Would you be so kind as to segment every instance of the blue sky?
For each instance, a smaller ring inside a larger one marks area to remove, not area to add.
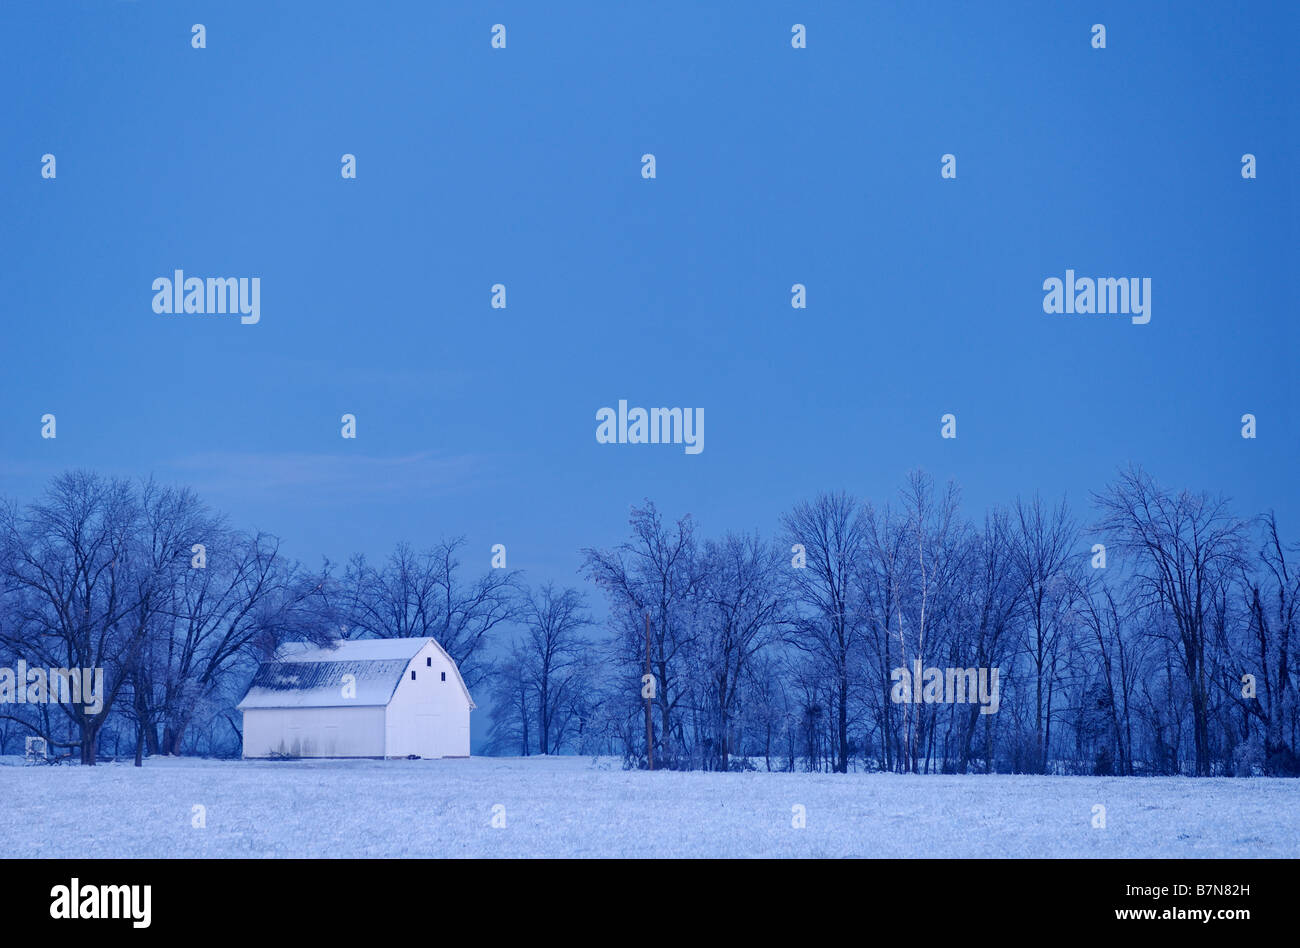
[[[464,534],[485,568],[498,541],[530,581],[578,582],[579,548],[620,541],[629,505],[649,496],[668,514],[693,513],[706,531],[775,528],[779,513],[824,488],[890,500],[911,467],[960,482],[969,516],[1022,494],[1068,495],[1075,507],[1131,460],[1167,484],[1227,492],[1243,514],[1274,507],[1294,537],[1300,404],[1291,377],[1296,355],[1296,4],[1231,6],[1140,3],[756,3],[703,12],[693,3],[432,4],[140,3],[7,4],[0,12],[0,75],[7,104],[0,173],[4,372],[0,372],[0,495],[31,498],[53,473],[73,465],[189,483],[240,524],[274,531],[306,562]],[[151,281],[180,268],[191,276],[260,276],[262,321],[153,313]],[[1082,276],[1151,278],[1152,320],[1044,315],[1042,281],[1070,268]],[[595,411],[618,402],[704,408],[706,447],[597,445]],[[358,439],[340,439],[341,413],[357,414]],[[40,439],[42,413],[57,413],[58,439]],[[938,437],[943,413],[958,415],[957,440]],[[490,309],[490,286],[505,283],[509,308]],[[1259,438],[1240,438],[1242,413],[1258,416]],[[791,284],[807,285],[808,309],[790,308]],[[808,49],[791,49],[791,24],[807,25]],[[357,155],[357,180],[340,178],[342,154]],[[507,25],[507,49],[490,49],[492,24]],[[207,49],[190,48],[191,24],[207,26]],[[957,156],[957,179],[940,179],[942,154]],[[1258,179],[1240,177],[1245,152],[1258,156]],[[641,178],[641,154],[656,154],[657,179]],[[1092,49],[1090,26],[1107,25],[1107,49]],[[45,152],[56,154],[57,179],[39,174]]]

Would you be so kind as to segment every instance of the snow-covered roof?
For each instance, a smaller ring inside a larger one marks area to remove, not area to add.
[[[426,637],[337,641],[324,647],[307,642],[284,643],[277,651],[274,660],[260,664],[246,694],[236,707],[240,710],[262,708],[341,707],[385,706],[389,703],[409,663],[422,648],[431,643],[446,657],[471,708],[476,707],[454,661],[434,639]],[[350,695],[355,688],[355,697],[344,697],[345,684]],[[353,680],[344,682],[349,674]]]
[[[276,658],[283,662],[314,662],[369,661],[404,659],[408,661],[418,653],[431,639],[425,637],[340,640],[326,646],[318,646],[309,642],[294,642],[282,644],[276,653]]]
[[[305,661],[267,662],[259,666],[247,693],[238,705],[237,709],[262,708],[368,706],[384,706],[388,704],[409,662],[409,658],[392,660],[309,662]],[[354,677],[355,697],[344,697],[347,674]]]

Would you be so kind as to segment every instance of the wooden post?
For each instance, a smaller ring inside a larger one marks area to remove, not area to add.
[[[647,696],[645,700],[645,717],[647,740],[647,751],[648,769],[653,771],[653,734],[652,711],[652,699]],[[645,614],[646,642],[646,656],[645,675],[652,675],[651,666],[651,651],[650,618],[648,610]]]

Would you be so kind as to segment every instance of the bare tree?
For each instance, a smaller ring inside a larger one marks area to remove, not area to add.
[[[571,587],[560,591],[548,583],[535,594],[527,594],[523,610],[524,631],[519,652],[523,670],[522,680],[532,691],[535,701],[537,747],[541,754],[558,754],[573,716],[572,711],[577,694],[588,685],[592,660],[589,643],[581,632],[592,624],[583,595]]]
[[[205,567],[197,568],[187,562],[176,583],[167,635],[157,648],[166,654],[156,656],[157,677],[161,680],[163,717],[163,753],[180,754],[185,735],[201,703],[214,695],[225,675],[247,659],[267,656],[286,640],[304,640],[323,643],[337,636],[338,616],[330,599],[332,583],[328,563],[315,575],[282,558],[279,539],[264,533],[246,534],[227,530],[219,524],[208,524]]]
[[[802,502],[782,518],[786,545],[801,545],[807,565],[793,571],[794,595],[800,608],[793,620],[793,633],[788,640],[796,647],[816,657],[834,696],[834,771],[847,773],[849,753],[848,723],[851,683],[855,658],[861,643],[864,609],[857,597],[861,589],[858,578],[867,544],[867,529],[863,512],[855,499],[842,492],[820,495],[812,502]]]
[[[958,516],[959,491],[951,481],[942,494],[936,497],[930,477],[918,469],[910,473],[901,494],[905,514],[904,531],[907,539],[903,546],[912,562],[909,572],[912,580],[910,595],[900,593],[895,597],[901,611],[897,635],[904,663],[915,661],[924,666],[930,657],[950,645],[952,610],[957,598],[955,594],[968,550],[965,525]],[[904,765],[916,771],[921,755],[925,758],[927,771],[932,757],[937,706],[923,704],[909,706],[904,704]],[[922,749],[922,739],[928,740],[930,746]]]
[[[1122,472],[1116,483],[1094,498],[1102,513],[1102,528],[1117,538],[1120,549],[1136,557],[1138,578],[1149,599],[1162,605],[1169,616],[1191,702],[1197,775],[1211,774],[1209,675],[1206,654],[1213,600],[1225,584],[1230,582],[1241,566],[1244,524],[1230,513],[1226,499],[1182,490],[1176,494],[1163,490],[1139,467]]]
[[[981,668],[999,668],[1009,663],[1014,618],[1021,605],[1025,586],[1013,566],[1015,554],[1010,521],[1003,511],[995,511],[986,516],[983,529],[974,539],[974,550],[969,577],[971,635],[962,642],[972,665]],[[981,717],[985,722],[985,739],[983,754],[985,773],[992,769],[994,716],[981,716],[977,705],[972,704],[966,709],[959,737],[959,772],[966,772],[972,760],[977,727]]]
[[[678,682],[679,665],[684,677],[693,639],[698,605],[697,591],[700,580],[699,556],[692,519],[688,515],[668,527],[652,502],[647,501],[644,507],[631,509],[632,539],[611,550],[584,549],[584,572],[605,594],[610,603],[618,643],[617,662],[626,670],[629,693],[639,680],[645,651],[642,618],[647,612],[650,617],[652,670],[656,679],[655,702],[659,712],[659,752],[655,759],[676,767],[686,739],[675,714],[686,697],[688,681]]]
[[[145,591],[150,590],[147,559],[134,542],[140,512],[129,482],[77,471],[57,476],[42,499],[21,512],[11,504],[0,515],[0,533],[4,535],[3,578],[12,620],[0,629],[6,645],[32,664],[52,668],[103,670],[102,706],[60,701],[58,705],[80,735],[72,746],[44,734],[52,743],[78,747],[82,764],[95,763],[98,736],[124,684],[145,632],[138,621],[131,621]]]
[[[508,654],[496,664],[488,681],[493,710],[492,721],[485,747],[487,753],[494,754],[517,750],[519,756],[528,756],[532,748],[531,737],[531,726],[536,714],[536,697],[528,670],[528,659],[519,643],[515,643]]]
[[[494,629],[518,617],[518,573],[501,569],[490,569],[474,581],[462,581],[458,556],[464,538],[442,541],[424,553],[416,553],[409,544],[400,544],[381,568],[371,567],[362,556],[354,557],[345,574],[348,636],[370,636],[379,638],[434,637],[456,662],[468,688],[474,689],[490,672],[485,646]]]
[[[1300,772],[1300,758],[1286,732],[1287,721],[1294,723],[1297,715],[1297,696],[1291,648],[1300,626],[1300,572],[1290,558],[1298,551],[1296,546],[1287,547],[1281,540],[1274,513],[1270,512],[1260,519],[1264,537],[1257,555],[1257,573],[1243,567],[1241,585],[1246,607],[1248,633],[1237,646],[1225,641],[1225,667],[1220,677],[1226,695],[1258,722],[1263,731],[1262,764],[1265,773],[1276,775],[1295,775]],[[1242,685],[1245,674],[1252,673],[1256,684],[1254,697],[1246,698]]]
[[[697,646],[703,675],[707,677],[708,717],[713,718],[713,753],[721,770],[729,769],[733,721],[751,660],[777,637],[788,620],[788,598],[781,571],[787,565],[783,554],[754,535],[745,537],[729,533],[722,540],[705,543],[701,590],[704,606]]]
[[[1134,698],[1138,695],[1140,676],[1144,673],[1149,637],[1138,635],[1136,607],[1111,586],[1089,573],[1080,577],[1080,612],[1095,645],[1095,654],[1102,687],[1104,706],[1116,752],[1116,770],[1121,775],[1132,775],[1134,771]]]
[[[136,728],[136,765],[141,766],[143,753],[156,754],[159,750],[157,723],[166,715],[173,689],[169,670],[176,591],[185,569],[189,568],[191,547],[203,537],[212,519],[195,494],[187,488],[166,487],[148,478],[138,485],[139,514],[134,539],[138,566],[133,575],[138,585],[130,618],[140,643],[127,672],[131,700],[125,707]]]
[[[891,698],[891,672],[907,660],[899,633],[902,623],[902,600],[908,585],[910,539],[903,521],[887,503],[881,507],[865,506],[864,513],[866,541],[864,554],[856,578],[860,586],[859,597],[866,620],[865,633],[869,683],[865,690],[869,703],[875,707],[881,744],[880,761],[886,769],[904,769],[903,730],[902,722],[910,709],[896,705]]]
[[[1074,567],[1078,558],[1079,531],[1064,500],[1049,511],[1036,496],[1029,505],[1017,499],[1014,509],[1015,530],[1012,536],[1016,569],[1023,592],[1023,652],[1031,667],[1035,687],[1034,704],[1035,772],[1044,773],[1048,762],[1054,692],[1063,642],[1069,635],[1078,584]]]

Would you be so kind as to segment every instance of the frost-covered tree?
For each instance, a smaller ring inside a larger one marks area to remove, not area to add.
[[[382,566],[371,566],[363,555],[352,558],[344,577],[345,596],[343,606],[348,637],[400,638],[398,637],[434,637],[456,662],[467,685],[471,690],[491,672],[486,650],[494,632],[519,617],[518,572],[492,568],[472,579],[464,578],[458,556],[465,539],[442,540],[421,554],[407,543],[400,543]]]
[[[58,746],[76,747],[82,764],[95,764],[98,736],[124,686],[146,631],[138,616],[143,597],[155,590],[150,562],[140,536],[140,507],[130,482],[75,470],[55,478],[43,497],[23,509],[11,503],[0,510],[0,578],[7,621],[0,625],[0,636],[10,652],[35,667],[103,670],[102,707],[62,700],[55,705],[75,730],[75,740],[59,740],[30,719],[17,719]]]
[[[1102,513],[1102,528],[1116,538],[1118,548],[1132,555],[1138,563],[1135,572],[1149,601],[1162,606],[1170,621],[1168,625],[1191,703],[1193,741],[1197,776],[1211,774],[1210,703],[1210,644],[1214,603],[1239,572],[1243,559],[1244,524],[1230,511],[1226,498],[1184,490],[1176,493],[1162,488],[1141,468],[1130,468],[1095,498]]]

